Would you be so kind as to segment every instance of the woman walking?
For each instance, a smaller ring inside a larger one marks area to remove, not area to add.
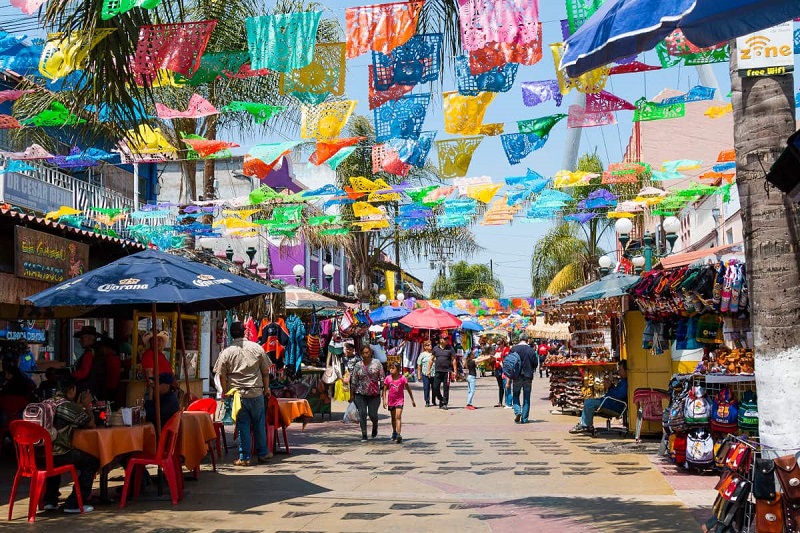
[[[426,407],[431,406],[431,392],[433,379],[433,375],[427,370],[430,366],[432,355],[432,344],[430,340],[428,340],[423,343],[423,350],[418,357],[417,364],[417,373],[420,377],[423,385],[423,395]],[[433,400],[433,405],[436,406],[435,394]]]
[[[468,388],[466,410],[473,410],[477,409],[472,404],[476,388],[477,372],[477,364],[474,352],[470,352],[467,358],[466,364],[467,370],[467,380]]]
[[[506,382],[502,370],[503,360],[510,351],[504,339],[499,339],[494,355],[494,374],[496,378],[498,386],[499,398],[498,403],[495,407],[511,406],[511,391],[510,386],[506,388]]]
[[[359,412],[362,442],[367,441],[367,415],[372,422],[372,438],[377,437],[378,410],[381,399],[381,386],[384,380],[384,370],[382,364],[373,357],[372,349],[367,346],[362,349],[361,360],[355,366],[350,379],[350,400],[354,402]]]

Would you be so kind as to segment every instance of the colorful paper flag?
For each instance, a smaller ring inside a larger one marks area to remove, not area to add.
[[[548,136],[542,137],[541,138],[534,134],[526,134],[519,133],[515,134],[509,134],[501,135],[501,141],[509,163],[513,165],[518,164],[532,152],[539,149],[544,146],[548,139]]]
[[[435,142],[437,148],[438,162],[441,177],[446,179],[464,176],[467,174],[474,152],[484,138],[479,136],[455,139],[440,140]]]
[[[322,14],[321,10],[300,12],[273,14],[246,18],[246,24],[248,48],[250,53],[250,64],[252,69],[267,69],[283,72],[287,72],[308,66],[313,60],[318,26]]]
[[[343,100],[345,101],[329,102],[324,103],[314,106],[304,106],[302,111],[300,136],[304,139],[309,139],[314,138],[319,140],[337,138],[346,124],[353,112],[357,103],[355,100]]]

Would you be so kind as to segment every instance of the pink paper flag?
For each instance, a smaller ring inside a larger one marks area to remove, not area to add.
[[[658,70],[662,68],[661,66],[653,66],[642,63],[635,60],[625,64],[616,65],[610,68],[609,75],[644,72]]]
[[[189,101],[186,111],[180,111],[169,108],[160,103],[156,103],[155,106],[157,116],[162,119],[185,118],[198,118],[220,113],[213,105],[201,96],[197,94],[193,94]]]
[[[21,152],[14,152],[0,151],[0,156],[16,160],[28,160],[49,159],[55,157],[44,149],[44,148],[37,144],[33,144]]]
[[[631,103],[607,91],[602,91],[599,93],[591,93],[586,95],[586,102],[585,113],[604,113],[622,110],[635,110],[635,106]]]
[[[616,124],[616,119],[613,113],[609,112],[593,113],[587,113],[585,109],[578,104],[570,105],[569,111],[567,128],[578,128],[611,125]]]
[[[17,100],[17,99],[26,94],[36,92],[33,90],[5,90],[0,92],[0,103]]]
[[[459,18],[462,35],[462,46],[469,51],[473,51],[481,49],[491,43],[526,44],[540,41],[540,32],[538,6],[538,0],[459,0]]]
[[[11,0],[10,2],[12,6],[16,7],[24,13],[28,15],[33,15],[47,0]]]

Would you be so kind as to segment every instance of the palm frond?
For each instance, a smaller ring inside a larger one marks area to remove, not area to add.
[[[554,276],[545,290],[544,294],[551,295],[559,294],[579,287],[584,284],[584,278],[583,271],[579,263],[570,263],[566,265]]]

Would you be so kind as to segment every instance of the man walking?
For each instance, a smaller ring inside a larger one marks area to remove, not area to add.
[[[455,374],[457,371],[455,351],[448,343],[448,339],[446,335],[442,335],[439,340],[439,345],[432,350],[433,357],[428,366],[428,374],[433,366],[435,370],[434,381],[434,396],[439,402],[439,409],[448,410],[450,381],[449,374],[451,370]]]
[[[533,348],[528,345],[528,335],[524,333],[520,336],[519,343],[510,350],[517,353],[520,359],[521,367],[521,373],[513,382],[513,407],[515,415],[515,423],[527,423],[529,418],[532,383],[533,376],[538,364],[537,355]],[[522,404],[520,401],[520,393],[522,393]]]
[[[253,342],[244,340],[245,329],[241,322],[234,322],[229,329],[233,339],[232,344],[220,353],[214,369],[220,380],[223,393],[227,393],[230,386],[241,398],[241,407],[236,415],[236,427],[239,437],[239,459],[233,462],[237,466],[249,466],[251,462],[251,430],[255,440],[255,448],[259,463],[265,463],[272,455],[267,446],[265,423],[266,412],[265,401],[270,396],[269,381],[269,369],[272,363],[261,346]]]

